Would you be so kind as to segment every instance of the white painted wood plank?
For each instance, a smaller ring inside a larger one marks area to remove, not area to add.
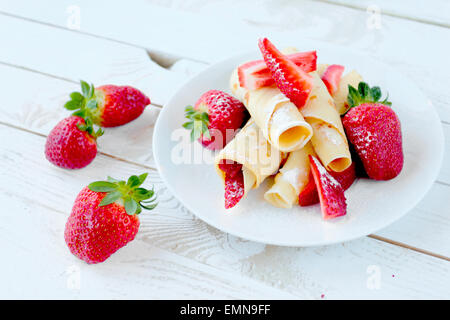
[[[429,73],[431,73],[431,71],[428,71]],[[438,77],[438,78],[440,78]],[[435,85],[433,84],[433,85]],[[444,97],[444,98],[446,98]],[[445,70],[444,70],[445,71]],[[443,72],[444,73],[444,72]],[[444,100],[445,100],[445,99]],[[434,101],[433,101],[434,102]]]
[[[72,113],[63,107],[64,103],[68,100],[70,91],[80,91],[79,84],[73,83],[5,65],[0,65],[0,95],[4,97],[0,103],[0,110],[4,110],[0,120],[42,134],[47,135],[54,126],[63,118],[68,116]],[[108,128],[98,140],[99,151],[107,153],[116,157],[123,158],[149,166],[154,167],[154,162],[152,151],[153,128],[160,110],[160,108],[150,104],[139,118],[126,125],[115,128]]]
[[[191,297],[239,297],[243,298],[260,297],[295,297],[320,299],[323,294],[325,298],[443,298],[448,297],[450,285],[450,264],[446,261],[372,239],[366,238],[338,245],[315,248],[287,248],[265,245],[234,238],[208,226],[185,211],[169,193],[158,179],[156,172],[150,172],[148,184],[153,182],[162,202],[153,212],[141,214],[142,226],[136,241],[117,253],[107,263],[97,266],[88,266],[74,259],[65,247],[62,238],[63,226],[75,196],[82,187],[94,179],[99,179],[109,174],[119,178],[142,172],[142,168],[101,155],[86,169],[74,171],[58,169],[46,162],[42,153],[45,141],[43,137],[0,125],[0,135],[10,138],[1,142],[0,156],[2,160],[1,173],[2,204],[8,218],[0,222],[2,242],[6,247],[9,261],[18,262],[6,266],[0,277],[12,290],[13,296],[74,297],[144,298]],[[82,290],[69,293],[65,286],[68,270],[73,265],[81,269]],[[380,288],[374,288],[371,281],[379,276]],[[332,269],[332,272],[323,272],[323,268]],[[32,262],[35,268],[27,268]],[[201,266],[200,262],[210,266]]]
[[[141,236],[111,257],[106,263],[90,266],[73,257],[66,247],[63,236],[65,222],[77,193],[89,180],[103,178],[106,172],[116,173],[120,176],[142,172],[142,168],[103,157],[89,170],[67,172],[47,165],[42,153],[44,139],[18,130],[0,126],[0,136],[10,138],[1,142],[1,165],[0,200],[2,204],[2,222],[0,222],[0,237],[2,245],[2,255],[8,262],[4,264],[0,273],[0,297],[4,299],[25,298],[125,298],[144,299],[179,298],[202,299],[207,298],[234,299],[279,298],[290,299],[294,296],[242,276],[236,273],[215,268],[158,248]],[[71,287],[71,279],[75,279],[78,272],[80,279],[80,288]],[[167,199],[163,197],[161,206],[164,208]],[[17,141],[21,141],[21,148],[17,148]]]
[[[371,12],[379,12],[382,14],[387,14],[423,22],[426,23],[432,23],[445,26],[450,27],[450,3],[445,0],[429,0],[426,2],[419,0],[350,0],[317,0],[340,5],[345,5],[354,8]]]
[[[58,121],[70,113],[62,107],[69,91],[70,93],[77,85],[62,80],[8,66],[0,66],[0,80],[3,84],[0,88],[0,94],[3,98],[0,104],[0,121],[45,135],[49,132]],[[377,234],[402,243],[450,257],[450,242],[448,237],[450,226],[447,222],[448,218],[441,208],[446,206],[445,194],[450,192],[450,187],[436,184],[423,201],[403,219]],[[105,135],[99,138],[99,150],[110,155],[147,166],[153,167],[152,142],[153,126],[160,109],[151,105],[140,118],[125,126],[112,129],[107,129]],[[446,137],[445,157],[439,180],[450,185],[450,130],[450,125],[444,125]],[[18,82],[22,86],[17,86]]]
[[[43,72],[74,81],[85,80],[98,86],[104,84],[129,85],[136,87],[148,95],[154,104],[162,105],[173,92],[186,78],[161,67],[151,60],[144,49],[138,48],[77,33],[2,15],[0,15],[0,39],[2,39],[2,50],[0,50],[0,61]]]
[[[376,235],[415,247],[430,251],[450,258],[450,223],[449,215],[450,210],[447,204],[450,193],[450,186],[435,183],[422,201],[412,210],[407,215],[391,225],[377,232]]]
[[[164,54],[209,62],[214,62],[241,51],[256,48],[256,39],[264,34],[279,42],[296,44],[303,43],[305,48],[318,48],[333,44],[360,51],[394,66],[414,80],[428,95],[444,121],[450,124],[450,93],[448,89],[450,67],[448,63],[444,40],[450,37],[449,29],[383,15],[380,28],[367,26],[371,14],[362,11],[320,2],[308,1],[289,1],[280,5],[269,0],[259,1],[242,1],[236,0],[224,1],[156,1],[138,0],[127,3],[126,7],[119,1],[100,1],[74,0],[27,2],[20,0],[14,1],[0,0],[0,11],[67,28],[70,19],[66,9],[76,5],[80,10],[80,31],[101,36],[144,47],[159,55]],[[4,57],[58,75],[69,73],[59,64],[52,68],[43,63],[33,63],[26,53],[30,51],[29,41],[22,41],[19,53],[10,47],[14,44],[11,33],[18,39],[25,39],[31,35],[39,41],[41,56],[54,56],[52,47],[55,42],[64,44],[72,50],[55,49],[64,51],[64,57],[55,60],[64,63],[68,60],[82,58],[71,56],[82,48],[89,61],[77,66],[76,78],[90,74],[92,58],[108,56],[114,51],[108,50],[97,51],[94,44],[107,47],[115,45],[104,43],[99,39],[86,36],[72,40],[68,33],[60,32],[55,36],[47,30],[34,26],[35,31],[29,32],[25,24],[21,26],[4,26]],[[157,76],[157,82],[148,87],[149,93],[156,103],[163,103],[184,78],[180,80]],[[125,67],[120,69],[119,78],[131,68]],[[77,49],[73,50],[72,42],[77,44]],[[103,82],[114,78],[102,78]],[[142,54],[137,59],[141,64]],[[90,67],[87,72],[83,67]]]

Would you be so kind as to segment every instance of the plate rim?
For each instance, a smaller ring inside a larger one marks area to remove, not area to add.
[[[351,236],[327,240],[310,242],[304,241],[300,242],[290,241],[289,243],[284,241],[274,241],[270,239],[267,241],[232,230],[226,226],[217,224],[209,219],[211,218],[197,214],[195,210],[188,204],[178,197],[177,194],[170,183],[162,168],[157,150],[161,140],[157,137],[160,126],[162,126],[162,116],[165,112],[169,112],[166,106],[173,104],[172,101],[176,99],[179,93],[186,86],[198,77],[201,77],[215,67],[239,56],[251,55],[257,52],[256,50],[244,50],[236,53],[209,65],[203,70],[187,78],[174,92],[162,107],[155,124],[152,141],[152,147],[153,155],[158,172],[165,186],[180,203],[184,206],[197,218],[221,231],[237,237],[264,244],[288,247],[315,247],[346,242],[358,239],[379,231],[394,223],[407,214],[421,201],[430,190],[435,181],[436,181],[443,163],[444,149],[444,144],[445,140],[441,121],[436,109],[432,103],[430,106],[430,114],[439,122],[439,155],[435,155],[438,159],[438,165],[434,167],[431,181],[422,196],[412,201],[409,206],[404,209],[402,214],[396,215],[389,219],[384,219],[385,223],[380,224],[372,231],[368,233],[365,231],[351,233]],[[397,73],[414,83],[422,95],[429,100],[428,96],[408,77],[396,68],[374,57],[369,57],[392,69]],[[333,48],[337,48],[342,51],[347,51],[360,56],[364,54],[357,50],[352,50],[344,47],[326,44],[327,49]]]

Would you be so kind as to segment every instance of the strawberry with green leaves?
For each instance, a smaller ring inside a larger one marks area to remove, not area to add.
[[[71,99],[65,105],[66,109],[75,111],[73,115],[79,116],[85,119],[90,118],[93,123],[102,127],[114,127],[126,124],[140,116],[143,112],[146,106],[150,104],[150,99],[140,91],[132,87],[128,86],[105,85],[95,88],[92,84],[90,85],[84,81],[81,81],[81,92],[73,92],[69,95]]]
[[[62,168],[69,169],[77,169],[85,167],[93,161],[97,154],[97,138],[103,134],[103,130],[100,128],[96,130],[92,122],[89,118],[86,120],[78,116],[71,116],[64,119],[57,124],[48,135],[45,146],[45,156],[51,163]]]
[[[379,87],[374,87],[370,88],[368,84],[360,82],[357,89],[349,85],[348,103],[350,108],[342,119],[342,122],[349,141],[353,146],[355,150],[362,162],[365,170],[369,177],[376,180],[387,180],[392,179],[400,173],[403,167],[404,158],[402,146],[402,137],[400,120],[391,107],[391,103],[386,99],[380,101],[382,95]]]
[[[209,90],[202,95],[196,103],[194,107],[188,105],[185,109],[185,115],[189,122],[184,123],[183,127],[191,131],[191,141],[197,140],[205,147],[212,150],[216,150],[221,149],[231,140],[248,117],[248,113],[244,105],[238,100],[225,92],[217,90]]]
[[[66,223],[64,235],[66,243],[72,254],[90,264],[102,262],[119,249],[134,239],[138,231],[140,224],[138,217],[142,209],[151,210],[157,206],[154,190],[149,190],[141,187],[147,176],[147,172],[139,176],[133,175],[126,181],[121,181],[108,177],[108,181],[96,181],[81,190],[76,199],[70,215]]]

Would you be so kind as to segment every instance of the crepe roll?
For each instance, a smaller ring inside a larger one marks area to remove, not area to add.
[[[310,165],[308,155],[315,155],[315,153],[310,142],[302,149],[289,153],[289,154],[285,163],[274,178],[274,182],[272,186],[264,195],[265,200],[277,207],[284,208],[292,208],[293,205],[298,203],[298,196],[309,181],[310,173]]]
[[[219,166],[220,163],[237,163],[242,165],[242,172],[244,179],[244,198],[250,190],[256,188],[269,176],[275,173],[279,168],[282,158],[282,153],[268,143],[258,126],[257,126],[252,118],[249,121],[225,147],[215,158],[215,163],[216,171],[223,181],[225,181],[225,173]]]
[[[358,88],[359,83],[363,81],[363,79],[354,69],[352,71],[343,76],[340,81],[339,86],[335,93],[332,96],[334,100],[337,111],[342,115],[348,110],[348,104],[347,100],[348,94],[348,86],[350,85],[355,88]]]
[[[236,71],[233,71],[231,79],[231,89],[234,95],[243,102],[256,124],[261,130],[264,136],[274,147],[283,152],[290,152],[300,149],[311,139],[313,132],[312,128],[305,120],[295,105],[285,96],[281,92],[276,86],[263,87],[258,89],[249,91],[244,88],[240,87]]]
[[[341,77],[337,90],[331,95],[333,99],[337,110],[340,115],[344,114],[348,109],[347,96],[348,98],[348,86],[350,85],[357,88],[359,83],[363,81],[362,77],[359,73],[353,70]],[[320,77],[321,77],[329,65],[327,64],[318,64],[317,71]]]
[[[325,85],[316,71],[310,73],[313,79],[313,87],[305,105],[300,110],[306,121],[310,124],[313,129],[313,134],[311,142],[315,151],[325,168],[336,172],[340,172],[348,168],[352,162],[348,143],[339,114],[336,109],[334,102]]]

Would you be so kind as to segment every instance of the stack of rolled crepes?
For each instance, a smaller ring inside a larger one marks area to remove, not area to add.
[[[313,78],[313,87],[305,105],[299,109],[282,94],[276,86],[265,87],[250,91],[240,86],[236,69],[231,76],[230,85],[233,95],[243,102],[252,117],[247,124],[223,150],[216,156],[216,168],[223,181],[226,174],[220,169],[219,164],[226,160],[242,164],[245,189],[244,198],[250,189],[256,188],[268,177],[276,173],[273,184],[264,195],[265,200],[275,206],[283,208],[290,208],[298,202],[298,196],[311,179],[308,154],[318,156],[326,169],[331,171],[340,172],[348,168],[352,163],[347,140],[340,118],[340,112],[345,113],[346,103],[346,98],[342,100],[340,107],[343,111],[339,112],[334,102],[337,97],[346,96],[348,92],[348,84],[357,85],[361,78],[355,71],[342,78],[341,85],[332,97],[318,74],[324,71],[327,65],[319,65],[318,70],[310,73]]]

